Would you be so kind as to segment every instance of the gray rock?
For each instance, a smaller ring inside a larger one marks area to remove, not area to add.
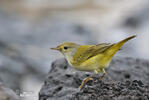
[[[140,98],[146,100],[149,98],[149,79],[148,81],[149,73],[149,65],[148,61],[133,58],[125,57],[127,58],[120,57],[118,57],[111,61],[110,67],[107,68],[107,73],[103,80],[101,82],[99,79],[99,75],[96,75],[93,82],[91,81],[88,82],[80,92],[79,90],[79,86],[84,78],[94,73],[90,72],[84,72],[78,71],[69,66],[66,60],[64,59],[59,59],[52,63],[51,67],[52,67],[40,91],[39,96],[39,100],[100,100],[114,99],[127,100],[137,100]]]
[[[10,89],[5,86],[1,83],[0,84],[0,100],[20,100],[19,96],[16,95],[15,92],[12,92],[14,91]]]
[[[21,79],[26,72],[27,74],[27,69],[25,64],[14,59],[7,57],[9,56],[5,56],[1,54],[0,55],[0,77],[5,85],[12,88],[12,89],[17,90],[15,89],[20,89],[20,81],[17,80],[20,79]]]

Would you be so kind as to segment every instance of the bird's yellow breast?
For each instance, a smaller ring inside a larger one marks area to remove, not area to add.
[[[87,60],[79,65],[75,65],[71,64],[75,69],[83,71],[94,71],[95,70],[104,68],[108,66],[110,61],[111,60],[103,59],[105,58],[104,54],[99,54]]]

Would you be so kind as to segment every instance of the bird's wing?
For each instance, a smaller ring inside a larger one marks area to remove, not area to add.
[[[91,53],[90,54],[87,58],[88,59],[92,57],[97,55],[98,54],[104,53],[106,51],[115,44],[105,43],[101,43],[103,44],[99,44],[92,47],[88,50],[87,49],[87,53]]]
[[[87,46],[81,46],[76,50],[80,52],[76,52],[73,56],[73,58],[72,62],[79,65],[80,64],[85,61],[92,57],[96,56],[98,54],[104,53],[104,52],[114,45],[115,44],[104,43],[100,44]]]

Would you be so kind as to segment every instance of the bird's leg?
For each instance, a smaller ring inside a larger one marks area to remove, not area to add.
[[[102,69],[102,73],[103,73],[100,77],[99,79],[102,80],[106,73],[104,69]]]
[[[93,75],[90,75],[90,76],[84,79],[83,80],[80,86],[80,89],[82,89],[82,88],[88,81],[93,80],[92,76],[93,78]]]

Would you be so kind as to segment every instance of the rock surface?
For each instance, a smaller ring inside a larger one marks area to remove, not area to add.
[[[94,73],[90,72],[84,72],[78,71],[69,66],[66,60],[64,59],[59,59],[52,63],[51,67],[52,67],[40,91],[39,96],[39,100],[100,100],[118,100],[116,99],[123,100],[148,100],[149,98],[149,79],[148,81],[149,73],[149,62],[144,60],[126,57],[126,58],[121,57],[117,57],[112,60],[112,61],[110,65],[111,66],[106,69],[107,73],[103,80],[99,80],[99,76],[97,74],[94,78],[94,81],[89,81],[80,92],[79,87],[79,86],[84,78]]]
[[[14,91],[10,89],[5,86],[0,82],[0,100],[21,100],[19,97],[19,95],[18,97]]]

